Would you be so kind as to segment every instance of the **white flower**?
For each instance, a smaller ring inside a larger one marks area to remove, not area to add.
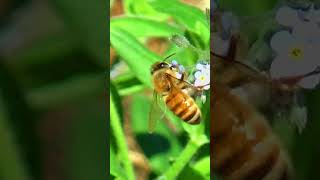
[[[320,41],[320,31],[319,27],[320,19],[320,10],[316,10],[312,4],[308,11],[298,10],[296,10],[286,6],[284,7],[279,8],[276,15],[276,19],[279,24],[292,28],[293,35],[297,37],[303,38],[311,43],[315,42]]]
[[[306,39],[295,36],[287,31],[282,31],[275,33],[271,40],[271,46],[277,54],[276,58],[272,62],[270,71],[271,77],[277,79],[277,78],[297,76],[306,74],[311,72],[315,70],[320,64],[318,60],[314,57],[317,57],[319,53],[319,49],[318,49],[308,42]],[[314,75],[305,78],[301,80],[298,84],[302,87],[307,88],[314,88],[318,83],[320,79],[320,75]]]
[[[196,66],[196,70],[200,71],[209,75],[210,75],[210,64],[206,63],[205,64],[201,63],[198,63]]]
[[[206,73],[208,72],[202,71],[198,71],[194,74],[195,78],[194,86],[198,87],[202,87],[204,90],[208,90],[210,87],[210,74]]]
[[[185,71],[185,69],[183,65],[179,64],[176,60],[172,60],[170,64],[170,67],[172,67],[174,72],[175,72],[175,76],[177,79],[181,79],[182,77],[182,75]]]
[[[170,65],[173,67],[174,67],[178,66],[178,62],[176,60],[172,60]]]
[[[318,23],[320,23],[320,10],[316,10],[312,4],[308,11],[306,11],[293,9],[287,6],[279,8],[276,15],[276,19],[279,24],[292,28],[293,34],[297,34],[301,37],[306,37],[306,39],[314,41],[319,41],[320,31]]]

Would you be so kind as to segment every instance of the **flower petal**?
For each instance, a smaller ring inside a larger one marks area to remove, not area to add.
[[[320,75],[315,75],[313,76],[307,77],[301,80],[298,84],[302,87],[306,89],[311,89],[315,88],[318,84],[320,80]]]
[[[285,26],[292,27],[297,23],[299,22],[299,19],[297,11],[287,6],[286,6],[279,8],[276,15],[276,19],[278,23]]]
[[[295,26],[294,27],[292,32],[293,36],[298,38],[303,41],[307,43],[305,44],[315,45],[319,45],[320,43],[320,27],[315,23],[311,22],[307,22],[301,21]]]
[[[204,69],[204,65],[200,63],[199,63],[197,64],[196,65],[196,69],[202,71]]]
[[[302,75],[313,71],[316,67],[312,64],[304,60],[293,60],[289,58],[287,56],[281,55],[283,56],[277,56],[274,60],[271,65],[270,72],[272,78],[290,77],[293,76]]]
[[[185,71],[185,69],[183,65],[179,65],[178,67],[179,71],[179,73],[184,73]]]
[[[281,53],[283,51],[288,51],[288,47],[291,45],[294,40],[294,37],[287,31],[279,31],[273,35],[271,39],[270,44],[273,50],[279,53]]]
[[[196,80],[197,79],[203,74],[199,71],[195,72],[194,77],[195,75]]]
[[[201,81],[198,79],[196,79],[194,83],[194,86],[199,87],[197,86],[202,86],[202,81]]]
[[[177,66],[178,64],[179,63],[175,60],[172,60],[171,63],[172,66]]]
[[[178,72],[176,72],[175,75],[177,79],[181,79],[182,78],[182,74]]]

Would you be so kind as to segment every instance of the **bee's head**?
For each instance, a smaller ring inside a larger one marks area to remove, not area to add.
[[[161,61],[162,62],[157,62],[152,65],[151,69],[151,73],[152,75],[155,71],[165,68],[169,68],[170,66],[167,62]]]

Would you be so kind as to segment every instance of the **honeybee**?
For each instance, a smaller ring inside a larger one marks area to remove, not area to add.
[[[212,93],[211,134],[211,150],[212,164],[211,168],[225,179],[270,179],[274,180],[283,179],[293,179],[292,168],[290,161],[285,149],[277,137],[273,132],[267,120],[268,116],[258,109],[261,107],[276,104],[280,106],[285,106],[293,103],[292,99],[298,88],[297,82],[306,77],[319,73],[318,68],[314,71],[300,76],[290,77],[286,77],[279,79],[272,79],[249,66],[239,61],[235,60],[237,41],[240,36],[232,36],[230,40],[229,51],[225,57],[211,52],[211,58],[214,62],[213,69],[213,86]],[[256,93],[254,97],[251,96]]]
[[[201,112],[193,97],[192,96],[200,89],[190,84],[186,79],[186,73],[182,73],[181,78],[177,78],[176,75],[177,72],[175,67],[170,66],[170,64],[164,61],[160,61],[153,64],[151,70],[152,79],[154,86],[154,91],[153,104],[149,116],[149,130],[151,133],[154,129],[155,121],[157,117],[155,112],[159,110],[159,101],[163,101],[168,109],[170,109],[174,114],[180,118],[185,122],[190,124],[195,125],[200,123],[201,116]]]

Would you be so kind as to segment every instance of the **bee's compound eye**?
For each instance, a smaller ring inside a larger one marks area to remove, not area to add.
[[[160,67],[163,68],[167,66],[168,64],[163,62],[163,63],[160,64]]]

